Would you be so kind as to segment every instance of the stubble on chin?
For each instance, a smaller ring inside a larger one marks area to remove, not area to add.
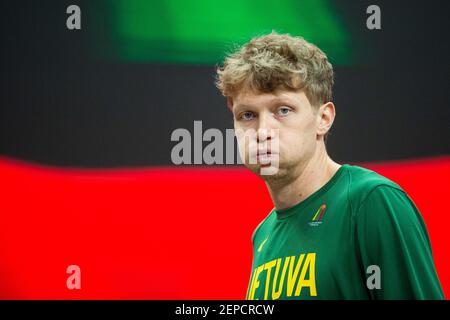
[[[284,184],[284,181],[289,181],[289,176],[287,168],[280,168],[279,165],[275,166],[271,165],[265,165],[265,166],[257,164],[253,164],[251,165],[246,165],[247,168],[263,180],[270,185],[277,185]]]

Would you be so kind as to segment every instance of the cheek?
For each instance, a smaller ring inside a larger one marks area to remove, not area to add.
[[[242,159],[244,159],[243,157],[245,153],[248,153],[248,146],[244,146],[245,140],[241,138],[238,138],[237,136],[237,142],[238,150],[240,154]],[[247,145],[248,145],[248,141],[247,140]]]
[[[315,127],[314,121],[312,119],[308,119],[306,122],[305,119],[299,120],[291,124],[283,130],[279,131],[281,132],[280,138],[281,136],[285,140],[295,144],[301,143],[302,144],[307,141],[314,137]]]
[[[312,142],[314,142],[316,137],[316,123],[315,118],[311,117],[308,121],[304,122],[299,130],[301,136],[305,143]]]
[[[316,134],[315,133],[315,124],[313,120],[306,122],[299,122],[294,126],[290,127],[289,130],[280,131],[280,148],[290,157],[296,157],[296,155],[301,155],[314,146]]]
[[[257,150],[256,135],[255,131],[253,130],[246,130],[235,128],[235,134],[238,147],[241,157],[245,154],[248,154],[253,152]]]

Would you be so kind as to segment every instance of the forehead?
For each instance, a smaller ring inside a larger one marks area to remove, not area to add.
[[[252,91],[245,90],[241,92],[233,98],[233,110],[237,110],[245,108],[260,109],[268,107],[278,104],[287,104],[294,107],[300,107],[309,105],[308,99],[303,91],[280,91],[269,93],[263,93]]]

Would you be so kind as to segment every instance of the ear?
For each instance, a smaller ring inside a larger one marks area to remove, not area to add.
[[[233,106],[233,101],[232,97],[227,97],[227,105],[228,109],[232,112]]]
[[[317,113],[318,121],[317,135],[325,135],[330,129],[331,128],[335,118],[336,114],[335,107],[333,103],[332,102],[328,102],[322,105],[321,105]]]

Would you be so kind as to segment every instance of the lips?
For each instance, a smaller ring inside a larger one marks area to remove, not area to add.
[[[256,162],[262,164],[268,164],[272,162],[277,156],[277,153],[273,152],[270,150],[258,150],[255,157],[256,158]]]
[[[264,164],[270,163],[277,160],[279,156],[279,154],[278,150],[272,150],[271,145],[271,143],[267,144],[268,143],[265,143],[261,144],[254,144],[249,146],[248,154],[250,163],[255,164],[257,163]]]
[[[274,155],[277,153],[273,153],[270,151],[260,151],[262,152],[257,152],[257,156],[269,156],[273,154]]]
[[[261,149],[257,150],[251,151],[249,153],[249,157],[251,158],[270,157],[278,154],[278,152],[275,152],[269,149]]]

